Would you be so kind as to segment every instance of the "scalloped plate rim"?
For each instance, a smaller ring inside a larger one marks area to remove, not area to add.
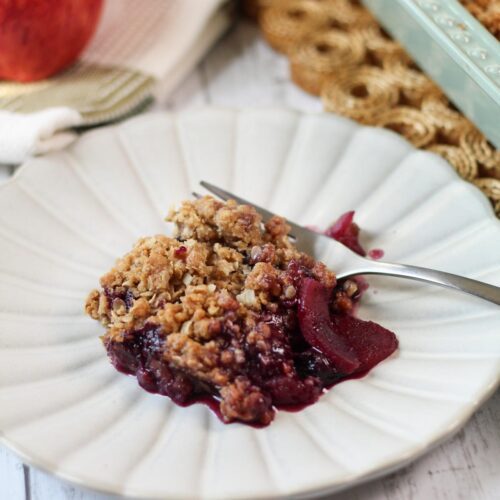
[[[477,410],[500,386],[500,370],[497,376],[479,397],[466,408],[460,416],[451,424],[446,432],[438,432],[424,443],[414,446],[413,450],[400,459],[389,460],[366,472],[349,475],[335,482],[331,482],[327,485],[319,485],[312,489],[274,495],[254,495],[250,497],[241,496],[223,497],[221,498],[233,498],[239,500],[280,500],[284,498],[313,498],[336,493],[376,479],[382,477],[408,465],[443,443],[459,432]],[[144,496],[139,492],[123,490],[119,491],[109,488],[97,482],[92,483],[67,473],[58,471],[57,466],[51,466],[33,457],[3,435],[0,430],[0,443],[13,452],[25,463],[64,481],[98,493],[110,495],[117,495],[132,499],[150,498],[155,500],[163,498],[162,493],[154,496]],[[187,500],[193,498],[189,496],[168,496],[172,500]],[[203,496],[204,499],[219,499],[222,497]]]
[[[446,430],[438,430],[425,441],[413,444],[411,449],[402,457],[387,460],[361,473],[345,473],[343,477],[308,489],[300,489],[280,494],[255,494],[251,497],[239,496],[231,496],[240,500],[254,499],[310,498],[335,493],[378,478],[407,465],[443,443],[460,430],[477,410],[500,386],[500,363],[495,377],[494,373],[474,400],[464,404],[463,411],[446,423]],[[26,463],[71,484],[105,494],[122,495],[126,498],[160,498],[161,492],[151,497],[143,497],[139,491],[123,489],[119,491],[108,487],[97,481],[87,481],[58,469],[58,467],[34,456],[6,436],[0,428],[0,443],[13,452]],[[286,113],[297,117],[308,116],[328,116],[321,112],[304,112],[297,110],[277,107],[237,108],[218,106],[203,106],[194,110],[158,112],[136,116],[124,122],[105,126],[85,132],[84,136],[98,134],[103,130],[118,128],[126,124],[157,119],[163,116],[176,117],[181,116],[191,118],[214,111],[218,112],[247,113]],[[430,152],[425,152],[428,156],[440,160],[436,162],[451,178],[458,179],[476,199],[480,200],[486,216],[500,228],[500,223],[486,197],[479,188],[461,178],[453,168],[437,154]],[[34,164],[40,159],[50,158],[50,154],[45,156],[33,158],[27,161],[8,179],[1,183],[0,192],[9,185],[17,183],[23,176],[30,175],[31,170],[39,168]],[[345,117],[335,115],[336,118],[355,124],[358,130],[371,129],[383,134],[387,134],[403,142],[408,142],[395,132],[382,128],[361,125]],[[172,496],[169,498],[183,499],[192,498],[188,496]],[[217,498],[207,495],[202,498]]]
[[[153,120],[164,115],[174,117],[180,116],[193,117],[201,114],[214,111],[219,112],[248,113],[265,113],[270,112],[285,113],[299,117],[302,116],[329,116],[323,112],[310,112],[287,108],[270,106],[266,106],[255,108],[242,108],[219,106],[213,106],[201,106],[195,109],[183,111],[178,111],[154,112],[135,116],[123,122],[111,124],[85,131],[77,138],[76,142],[83,136],[89,136],[100,133],[101,131],[116,128],[133,123],[142,121]],[[358,129],[375,130],[379,133],[385,134],[402,142],[410,144],[415,151],[420,151],[438,160],[438,162],[443,170],[446,169],[449,175],[463,183],[468,188],[472,188],[470,191],[484,206],[487,215],[500,226],[500,221],[496,216],[493,208],[487,198],[478,187],[460,177],[449,163],[436,153],[416,148],[403,137],[390,129],[379,127],[364,125],[343,116],[332,113],[335,119],[355,124]],[[33,162],[49,157],[51,153],[46,155],[34,157],[29,159],[20,166],[11,177],[0,183],[0,191],[7,185],[17,182],[18,178],[24,175],[28,175],[29,170],[37,167],[33,166]]]

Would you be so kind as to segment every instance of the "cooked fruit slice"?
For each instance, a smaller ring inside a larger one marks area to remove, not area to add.
[[[332,315],[331,322],[331,327],[336,335],[346,340],[353,349],[360,363],[357,372],[366,372],[393,353],[398,348],[398,341],[394,333],[376,323],[369,321],[364,321],[352,316],[346,315]]]
[[[333,330],[329,310],[329,294],[327,289],[319,282],[311,278],[304,278],[301,285],[299,298],[298,317],[301,331],[304,337],[309,344],[324,353],[326,357],[330,360],[338,371],[344,374],[351,374],[360,367],[360,363],[354,351],[345,338]]]

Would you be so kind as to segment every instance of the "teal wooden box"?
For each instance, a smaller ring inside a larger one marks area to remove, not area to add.
[[[442,89],[450,99],[487,137],[496,147],[500,149],[500,43],[456,0],[362,0],[363,4],[372,12],[387,31],[400,42],[419,65]]]

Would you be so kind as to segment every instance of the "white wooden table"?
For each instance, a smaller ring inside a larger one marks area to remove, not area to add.
[[[413,464],[394,474],[333,496],[330,500],[500,500],[500,390],[476,413],[466,427],[453,438]],[[243,21],[220,42],[167,102],[155,105],[156,109],[166,109],[177,110],[209,105],[232,107],[285,106],[303,110],[316,111],[321,110],[320,100],[307,95],[295,87],[290,81],[286,59],[275,53],[261,40],[255,27],[249,22]],[[112,497],[82,490],[64,483],[44,473],[25,465],[7,450],[0,447],[0,500],[106,500]]]

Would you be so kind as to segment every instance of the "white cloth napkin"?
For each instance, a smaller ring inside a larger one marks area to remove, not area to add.
[[[228,24],[230,18],[221,8],[228,0],[106,0],[103,15],[95,36],[81,58],[84,62],[109,66],[126,67],[154,77],[156,81],[154,96],[163,99],[191,70]],[[0,111],[0,164],[19,164],[31,156],[63,148],[69,144],[77,135],[69,130],[83,121],[77,110],[59,107],[28,114]]]
[[[6,111],[0,111],[0,162],[6,164],[19,164],[32,155],[41,154],[63,148],[73,141],[77,134],[66,129],[76,126],[81,123],[82,118],[78,112],[69,108],[62,107],[47,109],[39,112],[28,114],[23,114]]]

